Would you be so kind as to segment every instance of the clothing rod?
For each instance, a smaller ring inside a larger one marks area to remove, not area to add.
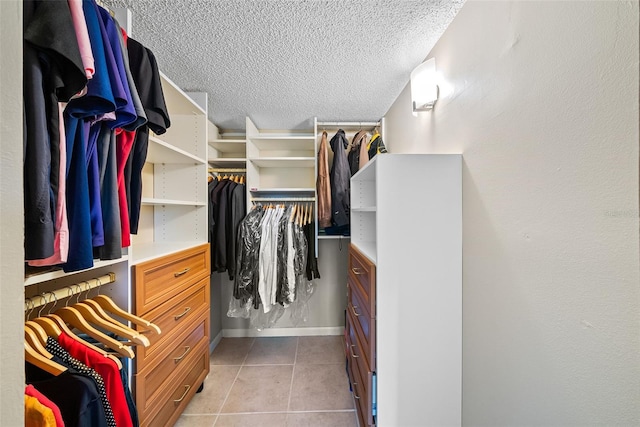
[[[25,311],[34,309],[35,308],[76,295],[107,284],[115,282],[116,278],[116,274],[112,272],[108,273],[108,274],[92,279],[75,284],[69,285],[51,292],[45,292],[44,294],[26,298],[25,301]]]
[[[377,122],[317,122],[317,126],[328,126],[343,127],[341,126],[348,127],[358,126],[365,127],[371,127],[380,126],[381,124],[379,121]]]
[[[219,172],[234,173],[244,173],[246,172],[246,168],[210,168],[209,167],[208,172],[214,172],[221,173]]]
[[[256,202],[315,202],[315,198],[311,197],[272,197],[274,198],[268,197],[260,197],[258,198],[252,198],[251,201],[255,203]]]

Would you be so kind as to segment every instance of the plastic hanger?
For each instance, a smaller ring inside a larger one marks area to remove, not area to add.
[[[35,350],[25,341],[24,343],[25,355],[25,361],[26,361],[51,374],[55,376],[59,375],[67,370],[67,368],[52,360],[48,359],[39,353]]]
[[[141,335],[136,331],[108,316],[98,304],[88,299],[86,299],[81,302],[74,304],[72,307],[77,309],[87,321],[119,336],[129,339],[133,343],[142,345],[146,347],[150,346],[150,342],[149,339]],[[87,297],[90,290],[88,282],[85,282],[87,286]],[[102,285],[98,282],[100,287]]]

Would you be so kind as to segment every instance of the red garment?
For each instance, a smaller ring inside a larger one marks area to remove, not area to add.
[[[64,427],[64,424],[60,410],[56,404],[51,401],[45,396],[41,393],[32,385],[27,385],[25,388],[25,394],[32,397],[36,398],[43,405],[51,409],[54,415],[57,427]]]
[[[132,422],[124,391],[124,388],[118,367],[114,361],[78,342],[74,340],[62,332],[58,338],[59,344],[69,352],[72,356],[95,370],[104,379],[106,393],[113,412],[117,427],[133,427]]]
[[[117,173],[119,202],[122,234],[122,247],[126,247],[130,246],[130,234],[129,211],[125,183],[124,171],[127,161],[135,140],[135,131],[128,131],[117,128],[116,141]]]

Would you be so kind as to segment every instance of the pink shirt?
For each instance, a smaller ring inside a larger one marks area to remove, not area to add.
[[[81,56],[87,79],[91,79],[95,71],[94,60],[87,28],[84,13],[82,7],[82,0],[68,0],[68,3],[77,40]]]

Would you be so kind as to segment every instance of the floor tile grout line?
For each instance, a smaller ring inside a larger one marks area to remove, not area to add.
[[[287,406],[287,410],[290,410],[290,407],[293,389],[293,384],[296,367],[297,358],[299,346],[299,337],[296,337],[296,349],[295,353],[293,366],[289,393],[289,397]]]
[[[249,412],[229,412],[214,414],[183,414],[186,416],[224,416],[247,415],[252,415],[275,414],[299,414],[322,413],[351,413],[355,412],[355,409],[334,409],[329,410],[315,410],[293,411],[271,411]]]
[[[227,401],[233,387],[236,383],[241,371],[243,367],[242,364],[239,368],[234,380],[228,390],[225,396],[225,398],[218,412],[219,413],[221,412],[225,405]],[[248,355],[248,351],[245,357],[245,360]],[[216,423],[215,421],[214,426],[217,422],[217,418],[216,417]],[[236,366],[238,365],[234,365],[232,366]]]

